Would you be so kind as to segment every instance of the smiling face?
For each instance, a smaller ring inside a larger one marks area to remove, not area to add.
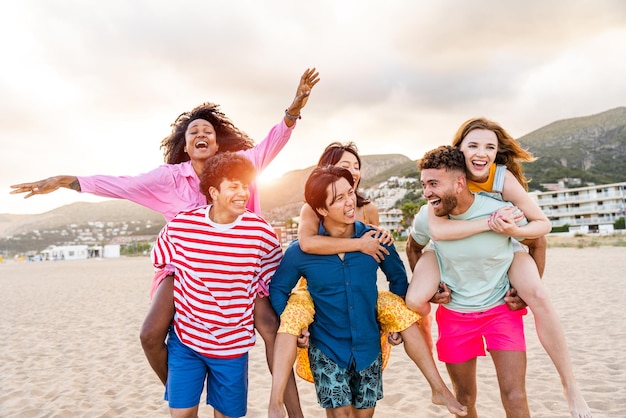
[[[423,195],[432,207],[436,216],[447,216],[454,213],[458,205],[457,191],[460,186],[459,179],[459,173],[454,171],[447,171],[444,169],[434,169],[423,169],[421,172],[421,182],[423,189]]]
[[[328,185],[326,189],[326,193],[325,208],[319,208],[318,211],[324,218],[324,225],[326,229],[330,229],[333,225],[342,226],[355,223],[356,209],[356,196],[353,188],[345,178],[341,178],[336,181]]]
[[[469,179],[478,182],[482,182],[486,181],[489,175],[490,166],[495,162],[498,150],[498,139],[496,135],[493,131],[482,129],[474,129],[465,136],[460,144],[459,148],[463,153],[465,157],[467,175]]]
[[[209,187],[209,193],[213,202],[213,206],[211,209],[210,216],[213,221],[223,224],[228,224],[233,222],[241,215],[245,212],[246,206],[250,196],[248,184],[238,180],[231,180],[223,179],[218,188],[214,187]]]
[[[360,180],[360,165],[358,160],[354,154],[345,150],[340,160],[335,164],[335,167],[345,168],[345,169],[349,170],[352,175],[354,182],[355,188],[357,188]]]
[[[211,123],[203,119],[196,119],[190,122],[185,132],[185,152],[189,155],[191,162],[204,162],[210,157],[216,154],[219,148],[217,142],[215,130]]]

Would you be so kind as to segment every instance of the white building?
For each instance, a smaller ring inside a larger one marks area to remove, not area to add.
[[[385,209],[379,210],[379,226],[392,231],[398,231],[402,229],[401,222],[403,218],[402,211],[399,209],[393,208],[391,209]]]
[[[65,260],[88,259],[88,245],[71,245],[69,246],[51,246],[42,251],[41,252],[44,260]]]
[[[591,233],[613,233],[613,224],[620,218],[626,216],[626,182],[603,185],[591,186],[554,191],[534,193],[538,203],[544,213],[551,222],[553,227],[570,225],[570,232]]]

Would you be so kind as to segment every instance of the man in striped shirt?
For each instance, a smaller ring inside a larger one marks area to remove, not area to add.
[[[180,213],[166,225],[159,235],[152,252],[153,264],[157,269],[169,264],[175,267],[174,293],[175,315],[168,339],[168,376],[165,397],[169,402],[172,417],[196,417],[205,378],[207,382],[207,403],[213,406],[216,417],[243,417],[247,410],[247,380],[248,352],[255,343],[253,313],[255,296],[266,288],[282,257],[282,249],[272,227],[258,215],[246,210],[249,193],[248,186],[254,179],[256,172],[251,162],[244,157],[233,153],[221,153],[209,159],[202,174],[200,188],[207,197],[208,205]]]

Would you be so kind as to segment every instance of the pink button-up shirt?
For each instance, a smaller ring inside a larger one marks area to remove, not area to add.
[[[199,187],[200,181],[193,168],[190,161],[178,164],[165,164],[149,172],[135,176],[114,176],[98,175],[85,177],[81,176],[77,177],[82,191],[100,196],[125,199],[161,213],[168,222],[180,211],[193,209],[207,204],[206,198],[200,191]],[[266,138],[254,147],[240,152],[251,161],[259,173],[272,161],[287,143],[296,124],[290,128],[282,121],[273,127]],[[256,185],[253,182],[250,186],[250,197],[247,207],[257,214],[261,213],[260,199]]]

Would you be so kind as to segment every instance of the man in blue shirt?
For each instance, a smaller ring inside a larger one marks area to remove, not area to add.
[[[279,315],[284,311],[291,291],[301,277],[305,277],[315,306],[315,320],[310,327],[309,357],[319,403],[331,417],[347,416],[368,417],[373,415],[377,400],[382,399],[382,365],[379,328],[376,309],[378,297],[377,270],[380,265],[387,278],[391,292],[403,298],[408,286],[406,270],[394,246],[388,246],[389,254],[380,264],[371,256],[358,252],[351,252],[334,255],[314,255],[304,253],[295,240],[286,251],[283,259],[270,284],[271,304]],[[355,201],[352,176],[347,170],[335,167],[316,168],[307,181],[305,188],[305,200],[316,211],[321,222],[320,233],[339,238],[359,238],[372,228],[355,220]],[[418,364],[433,387],[442,393],[447,392],[437,403],[446,403],[449,408],[451,399],[460,415],[465,415],[465,408],[456,402],[439,376],[423,338],[419,349],[419,343],[406,348],[410,355]],[[282,416],[270,399],[270,416]],[[422,339],[416,325],[412,324],[410,334]],[[275,366],[274,379],[281,373]]]

